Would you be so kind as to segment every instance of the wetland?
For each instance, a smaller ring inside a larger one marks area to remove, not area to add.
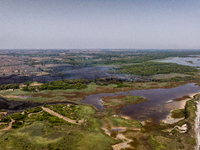
[[[0,96],[0,147],[4,149],[58,149],[62,150],[69,149],[95,150],[110,149],[134,149],[143,150],[194,149],[196,142],[195,126],[196,108],[196,104],[199,100],[200,86],[199,65],[197,64],[199,51],[164,51],[154,50],[150,51],[144,50],[139,51],[135,50],[98,50],[94,51],[88,50],[62,50],[52,51],[54,50],[23,51],[23,57],[20,59],[22,51],[1,51],[2,57],[1,62],[5,64],[0,69],[3,74],[0,78],[1,87]],[[167,61],[170,56],[171,64],[165,62],[159,63],[154,63],[159,59],[165,59],[162,61]],[[178,60],[183,60],[186,64],[175,64]],[[117,72],[121,68],[125,68],[124,72]],[[15,62],[11,63],[12,58]]]

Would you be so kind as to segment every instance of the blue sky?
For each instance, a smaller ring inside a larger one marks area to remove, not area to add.
[[[106,48],[111,49],[200,49],[200,0],[0,0],[0,49],[102,49]]]

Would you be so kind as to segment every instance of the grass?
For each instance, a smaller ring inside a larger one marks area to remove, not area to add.
[[[1,129],[5,128],[8,124],[0,124],[0,129]]]
[[[107,108],[112,108],[114,111],[115,112],[117,113],[119,108],[121,108],[127,105],[138,104],[146,101],[148,100],[144,98],[139,96],[135,96],[127,95],[129,96],[123,95],[119,96],[115,96],[111,97],[107,96],[108,97],[103,97],[102,102],[103,100],[103,105]]]
[[[98,86],[93,82],[91,82],[86,89],[81,89],[79,90],[75,89],[57,90],[47,90],[36,92],[33,93],[20,90],[9,91],[3,90],[5,91],[0,91],[0,95],[7,96],[6,98],[9,100],[15,100],[28,101],[39,102],[56,101],[77,101],[83,99],[87,93],[95,92],[96,88],[101,86],[99,86]],[[103,88],[108,88],[110,89],[117,86],[118,85],[112,84],[111,84],[107,86],[102,86],[100,87]],[[28,98],[24,99],[20,99],[20,97],[8,97],[11,96],[29,96]]]
[[[4,90],[0,91],[0,95],[26,95],[31,93],[29,92],[23,91],[19,89],[15,89],[14,91],[8,91]]]
[[[196,102],[195,102],[198,98],[200,96],[196,95],[194,99],[193,97],[193,99],[186,102],[185,110],[186,118],[187,119],[192,122],[194,122],[195,116],[196,118],[196,112],[195,114],[196,110]]]
[[[25,113],[34,113],[42,111],[42,108],[39,106],[36,107],[32,109],[27,109],[26,108]]]
[[[177,118],[181,118],[185,117],[185,109],[174,109],[171,113],[171,117],[176,119]]]
[[[119,117],[108,117],[108,118],[111,122],[113,125],[113,126],[120,127],[133,127],[138,128],[142,127],[142,125],[139,121],[126,119]]]
[[[169,82],[149,82],[139,83],[135,82],[137,83],[133,82],[125,82],[123,83],[129,85],[133,88],[140,89],[146,89],[157,88],[161,88],[169,85]]]
[[[174,139],[169,138],[164,136],[153,136],[154,140],[155,140],[161,144],[162,144],[161,148],[162,147],[161,149],[166,149],[166,150],[170,149],[171,150],[176,150],[178,146],[180,146],[178,142],[174,142]]]
[[[187,143],[191,145],[195,145],[196,143],[195,138],[188,138],[187,141]]]
[[[187,74],[175,73],[171,73],[167,74],[157,74],[152,76],[153,79],[169,79],[175,77],[182,77],[189,76]]]
[[[6,134],[4,134],[4,136],[0,138],[0,147],[3,149],[9,149],[13,148],[18,150],[29,149],[50,149],[50,146],[56,149],[56,148],[65,149],[64,147],[69,147],[68,145],[74,146],[78,144],[76,144],[80,138],[80,134],[76,135],[75,133],[76,131],[71,129],[74,129],[69,127],[70,131],[74,131],[74,135],[69,135],[69,133],[65,132],[66,133],[62,136],[59,136],[55,137],[54,135],[59,132],[59,130],[51,127],[45,122],[35,122],[31,125],[20,129],[15,129],[15,130]],[[65,137],[67,137],[69,141],[70,140],[69,142],[67,141],[64,142]],[[62,144],[59,148],[59,146],[62,142]],[[47,130],[50,130],[48,133]],[[48,134],[48,139],[47,137]]]
[[[64,116],[73,120],[78,120],[80,119],[77,114],[76,111],[76,106],[74,105],[69,105],[58,104],[54,105],[46,105],[44,106],[58,113],[59,114]]]
[[[136,149],[141,149],[145,150],[152,149],[173,149],[174,147],[182,149],[192,149],[194,144],[194,131],[192,130],[195,116],[195,110],[197,95],[195,99],[188,101],[184,110],[174,110],[174,115],[179,117],[185,112],[186,118],[176,124],[169,125],[163,124],[145,123],[147,124],[142,126],[140,122],[119,117],[111,117],[115,112],[113,108],[120,105],[118,104],[128,105],[132,103],[135,104],[144,100],[142,97],[126,96],[122,96],[114,97],[108,97],[107,104],[112,105],[102,110],[96,111],[89,105],[75,105],[75,109],[68,111],[68,109],[63,109],[67,105],[50,105],[51,109],[63,115],[76,119],[82,118],[86,121],[79,125],[74,125],[66,122],[45,112],[41,111],[41,107],[36,108],[25,111],[25,115],[15,114],[15,119],[18,120],[16,127],[9,131],[0,131],[0,149],[57,149],[55,148],[64,149],[110,149],[112,144],[119,142],[104,134],[100,127],[112,125],[118,127],[127,127],[128,131],[123,134],[132,139],[131,145]],[[33,97],[27,99],[25,100],[44,101],[49,101],[54,100],[58,101],[71,100],[77,98],[77,99],[88,94],[95,94],[103,91],[108,92],[123,89],[112,89],[117,86],[114,84],[107,86],[98,86],[94,83],[91,83],[88,87],[88,91],[82,91],[87,89],[77,90],[80,92],[71,92],[68,90],[42,91],[34,93],[21,92],[20,90],[13,91],[14,94],[19,95],[23,93]],[[166,82],[161,83],[157,82],[141,83],[136,83],[128,82],[124,84],[130,84],[133,89],[140,87],[142,89],[155,88],[161,86],[166,86],[170,84]],[[181,134],[177,131],[170,136],[168,132],[164,132],[165,129],[170,129],[177,125],[181,126],[186,123],[188,126],[188,132],[184,134]],[[36,113],[31,115],[31,118],[26,116],[30,113]],[[140,128],[142,131],[134,130],[134,128]],[[5,93],[11,91],[0,91]],[[22,125],[18,122],[22,121]],[[106,118],[106,121],[102,120]]]
[[[121,101],[128,103],[134,103],[135,104],[140,103],[140,100],[143,99],[142,97],[138,96],[129,96],[131,95],[127,96],[121,99]]]
[[[199,98],[196,95],[194,99],[187,101],[185,109],[181,110],[174,110],[174,115],[186,114],[186,118],[174,124],[168,125],[169,124],[146,122],[145,126],[139,122],[134,120],[126,119],[119,117],[111,117],[113,114],[113,108],[107,106],[105,109],[97,111],[89,105],[72,105],[72,108],[60,104],[52,105],[48,105],[49,108],[63,115],[67,115],[73,119],[75,113],[77,118],[82,118],[86,121],[79,125],[73,125],[62,120],[45,112],[41,111],[41,107],[26,110],[24,115],[17,113],[9,116],[18,120],[18,124],[9,131],[0,131],[0,149],[37,149],[70,149],[77,149],[82,150],[91,149],[107,149],[109,150],[113,144],[120,142],[111,138],[103,133],[101,126],[111,128],[112,125],[118,127],[127,127],[128,130],[122,133],[128,138],[133,140],[130,144],[136,149],[141,149],[145,150],[154,149],[192,149],[194,146],[194,131],[192,130],[194,122],[196,101]],[[136,103],[142,99],[142,97],[122,96],[114,97],[114,100],[118,99],[120,101],[127,104]],[[177,131],[170,134],[164,130],[172,128],[177,125],[181,126],[187,123],[189,132],[182,134]],[[29,113],[33,113],[30,119],[28,116]],[[49,95],[49,93],[44,91],[43,94]],[[140,128],[142,131],[134,130]],[[73,96],[73,92],[68,94]],[[113,99],[113,97],[109,97],[109,99]],[[113,133],[114,138],[116,133]]]
[[[58,149],[63,150],[67,149],[74,150],[72,149],[87,150],[110,150],[112,145],[117,143],[120,141],[115,140],[104,134],[101,128],[101,122],[96,116],[96,112],[91,106],[87,105],[80,105],[72,107],[77,114],[77,116],[85,119],[84,123],[80,125],[73,125],[68,123],[63,120],[51,115],[46,112],[37,112],[40,110],[39,107],[30,110],[30,109],[26,111],[26,115],[32,112],[35,112],[35,114],[31,115],[31,118],[27,117],[23,118],[18,113],[11,115],[18,119],[21,117],[23,124],[17,128],[14,128],[8,132],[4,131],[0,131],[0,149],[8,150],[9,149],[23,150],[28,149],[39,149],[37,150],[44,149],[44,150],[51,149]],[[59,105],[54,105],[56,106],[50,105],[59,110]]]
[[[77,148],[83,150],[104,150],[109,149],[107,150],[111,149],[111,146],[109,145],[113,145],[117,143],[116,142],[108,136],[107,136],[100,132],[97,133],[93,132],[89,132],[91,133],[84,134],[84,138],[78,142],[78,145],[81,145]]]
[[[160,142],[152,135],[151,134],[148,138],[148,142],[153,150],[166,150],[166,146],[165,146]]]

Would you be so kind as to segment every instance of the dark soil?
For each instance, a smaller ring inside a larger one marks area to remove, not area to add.
[[[22,111],[26,109],[35,107],[39,106],[43,106],[45,104],[71,104],[77,105],[76,103],[70,102],[55,102],[41,103],[37,102],[21,101],[9,101],[4,98],[0,97],[0,110],[5,110],[9,112],[15,112]]]

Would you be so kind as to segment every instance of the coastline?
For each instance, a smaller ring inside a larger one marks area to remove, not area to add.
[[[196,141],[196,148],[194,149],[199,150],[200,143],[199,139],[200,141],[199,137],[200,139],[199,134],[200,127],[199,129],[200,121],[199,123],[200,117],[200,104],[199,100],[195,103],[197,103],[196,106],[197,110],[196,111],[195,126]]]
[[[200,94],[198,93],[191,93],[193,94],[188,94],[189,97],[191,97],[184,100],[179,101],[175,102],[180,104],[178,104],[179,106],[173,109],[171,109],[171,110],[167,116],[162,120],[161,121],[168,124],[172,124],[179,121],[180,120],[185,119],[183,118],[178,118],[176,119],[171,117],[171,111],[173,111],[175,109],[184,109],[187,101],[192,99],[195,95]]]

